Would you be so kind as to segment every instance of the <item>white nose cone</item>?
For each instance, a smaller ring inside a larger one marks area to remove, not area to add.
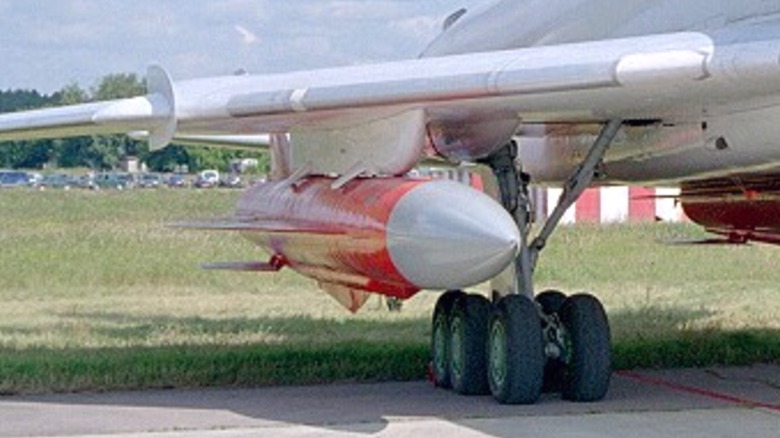
[[[511,216],[495,201],[486,195],[460,183],[441,180],[421,185],[404,196],[393,209],[387,225],[387,246],[392,260],[397,270],[411,283],[423,289],[452,289],[468,287],[491,279],[505,269],[515,258],[519,247],[520,237],[517,227]]]

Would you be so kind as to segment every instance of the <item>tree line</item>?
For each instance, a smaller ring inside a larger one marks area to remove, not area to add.
[[[123,157],[130,156],[138,157],[151,171],[170,172],[185,165],[193,172],[205,169],[228,170],[230,161],[237,158],[256,158],[261,163],[260,170],[268,169],[268,156],[259,152],[225,150],[212,148],[171,145],[162,150],[151,152],[146,142],[134,140],[124,135],[104,135],[61,139],[0,142],[0,168],[25,169],[66,168],[87,168],[95,170],[109,170],[117,168]],[[74,83],[48,95],[42,94],[36,90],[0,90],[0,113],[76,104],[133,97],[146,94],[147,88],[144,79],[135,74],[112,74],[102,78],[95,87],[87,91]]]

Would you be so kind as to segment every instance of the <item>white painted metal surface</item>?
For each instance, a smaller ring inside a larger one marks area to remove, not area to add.
[[[336,127],[307,127],[293,128],[291,135],[292,153],[292,167],[297,168],[310,162],[314,173],[343,175],[352,172],[365,175],[401,175],[411,170],[422,156],[426,133],[425,114],[419,110],[411,110],[390,117],[350,126]]]
[[[780,165],[780,67],[780,3],[755,0],[728,2],[724,0],[629,0],[618,3],[606,0],[503,0],[483,9],[466,13],[429,47],[423,59],[261,76],[233,76],[172,83],[161,68],[150,69],[150,95],[133,99],[0,116],[0,141],[5,140],[146,130],[152,132],[153,146],[158,147],[175,136],[195,136],[293,133],[294,162],[317,161],[316,172],[341,174],[363,163],[367,173],[403,174],[416,158],[411,156],[427,146],[421,133],[436,134],[434,142],[447,147],[439,152],[456,159],[473,159],[486,155],[512,135],[518,123],[545,128],[563,123],[572,128],[570,135],[537,137],[542,153],[530,153],[529,163],[537,180],[556,185],[570,170],[570,163],[592,139],[587,128],[611,118],[652,123],[629,130],[607,158],[605,178],[613,182],[675,184],[684,179],[701,178]],[[707,146],[726,138],[729,150],[714,151]]]

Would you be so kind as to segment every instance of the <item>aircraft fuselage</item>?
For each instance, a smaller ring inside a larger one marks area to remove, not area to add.
[[[732,26],[776,21],[780,20],[780,3],[764,0],[748,0],[736,2],[725,0],[627,0],[616,3],[612,0],[500,0],[477,10],[470,11],[465,14],[426,48],[421,56],[436,56],[569,43],[685,31],[710,31]]]
[[[715,39],[730,38],[735,34],[758,40],[780,33],[780,3],[762,0],[735,2],[723,0],[629,0],[617,3],[609,0],[501,0],[481,9],[467,12],[427,47],[421,56],[426,57],[551,45],[687,31],[700,32]],[[772,96],[716,107],[690,105],[685,108],[672,108],[661,118],[631,120],[631,127],[625,128],[606,157],[603,183],[616,183],[658,185],[678,184],[682,181],[721,177],[731,174],[737,169],[763,171],[780,167],[780,99]],[[557,185],[563,182],[592,143],[598,127],[586,120],[561,124],[525,118],[518,136],[525,170],[539,183]]]

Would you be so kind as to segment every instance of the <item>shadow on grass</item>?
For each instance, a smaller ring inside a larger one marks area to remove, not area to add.
[[[239,387],[312,384],[351,381],[419,380],[425,376],[428,352],[428,319],[402,319],[390,321],[345,320],[320,320],[307,317],[212,318],[140,317],[116,313],[68,313],[63,325],[71,324],[79,330],[89,323],[90,337],[110,345],[128,346],[105,348],[57,348],[0,349],[0,394],[121,390],[150,388]],[[41,335],[35,330],[5,327],[0,332],[24,336]],[[227,339],[234,336],[243,339],[261,338],[269,341],[217,343],[214,339]]]
[[[287,340],[281,343],[222,346],[193,344],[150,347],[0,350],[0,393],[6,394],[191,388],[171,395],[168,391],[124,392],[104,395],[52,396],[31,399],[55,405],[137,407],[171,409],[192,409],[235,413],[252,421],[309,425],[335,430],[363,423],[366,435],[383,431],[389,417],[426,416],[440,418],[462,418],[466,411],[472,417],[517,416],[518,406],[500,406],[488,397],[464,398],[419,382],[425,375],[430,353],[426,338],[395,338],[399,330],[427,330],[428,318],[393,321],[348,320],[344,321],[318,320],[305,317],[211,319],[207,318],[137,317],[120,313],[68,313],[76,322],[92,321],[102,335],[123,343],[174,327],[196,333],[239,334],[247,330],[271,330]],[[742,365],[780,360],[780,330],[755,330],[734,332],[692,329],[696,322],[712,315],[706,311],[648,308],[611,314],[614,332],[622,333],[613,346],[615,368],[686,367],[718,365]],[[335,382],[418,381],[399,385],[365,386],[333,385]],[[372,341],[356,340],[368,332],[386,334]],[[535,406],[522,407],[531,413],[550,408],[545,402]],[[305,385],[329,384],[315,387],[274,388],[281,385]],[[264,387],[262,391],[235,390],[236,388]],[[199,387],[218,387],[222,390],[196,391]],[[173,418],[169,427],[179,427]]]
[[[177,318],[173,316],[141,317],[115,312],[111,313],[70,313],[66,315],[77,327],[90,322],[93,335],[111,345],[125,345],[129,347],[95,348],[76,348],[0,349],[0,393],[11,394],[119,390],[153,388],[243,387],[351,382],[405,381],[425,379],[429,357],[429,320],[425,318],[392,320],[323,320],[306,317],[270,317],[214,319],[197,317]],[[711,316],[710,312],[698,310],[647,308],[611,314],[614,364],[617,369],[735,365],[780,361],[780,330],[727,331],[712,329],[695,329],[696,322]],[[256,333],[270,341],[215,345],[214,339],[234,336],[249,339]],[[167,344],[159,335],[175,331],[175,339],[212,339],[208,342],[193,341]],[[1,328],[6,333],[14,328]]]
[[[619,310],[609,315],[613,338],[619,340],[629,340],[658,339],[673,336],[679,333],[688,331],[696,327],[700,327],[704,321],[718,314],[714,311],[705,309],[693,309],[678,307],[662,307],[653,305]]]
[[[229,344],[242,344],[246,338],[250,343],[275,344],[320,345],[348,342],[426,342],[430,330],[428,318],[380,320],[354,319],[328,319],[306,316],[217,318],[160,316],[138,316],[114,312],[110,313],[88,313],[70,312],[59,316],[61,320],[74,322],[74,326],[91,325],[93,334],[111,344],[123,344],[138,345],[168,335],[173,343],[180,337],[186,344],[188,339],[220,339],[233,338]]]

